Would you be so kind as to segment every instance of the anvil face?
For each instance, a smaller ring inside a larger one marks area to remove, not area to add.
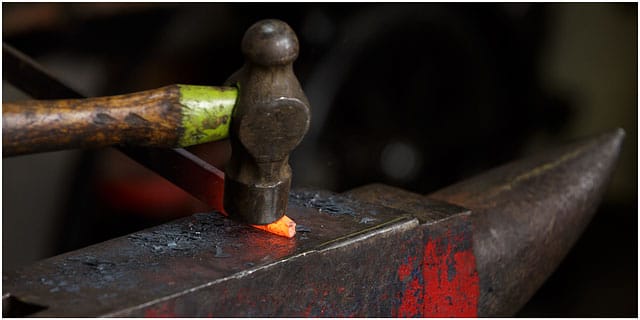
[[[423,198],[421,215],[363,202],[347,195],[335,195],[324,192],[303,191],[291,193],[289,215],[299,224],[298,235],[292,239],[274,236],[235,222],[215,212],[196,214],[190,217],[45,260],[32,267],[4,275],[4,291],[22,301],[46,307],[33,316],[276,316],[422,316],[447,315],[475,316],[478,293],[478,280],[471,243],[467,209]]]

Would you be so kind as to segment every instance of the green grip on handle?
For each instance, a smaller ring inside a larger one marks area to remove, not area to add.
[[[183,132],[178,142],[178,147],[183,147],[215,141],[224,139],[228,137],[231,117],[238,95],[238,89],[234,87],[218,87],[187,85],[178,85],[180,92],[180,104],[183,106],[182,111],[182,122]]]

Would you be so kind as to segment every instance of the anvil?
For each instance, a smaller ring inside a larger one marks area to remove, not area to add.
[[[298,235],[291,239],[271,235],[230,220],[216,212],[201,213],[166,224],[54,257],[3,275],[3,310],[7,316],[313,316],[438,316],[511,316],[530,298],[557,266],[587,225],[601,198],[615,166],[624,134],[621,129],[570,144],[508,164],[426,196],[383,185],[369,185],[341,194],[310,190],[291,192],[289,215],[298,222]],[[209,166],[193,166],[204,173]]]

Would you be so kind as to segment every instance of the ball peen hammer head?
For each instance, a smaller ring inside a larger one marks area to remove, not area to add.
[[[251,26],[244,35],[242,42],[242,51],[246,61],[243,67],[229,78],[226,84],[238,86],[238,99],[232,115],[229,136],[232,150],[232,154],[225,173],[224,208],[230,216],[250,224],[269,224],[281,218],[286,212],[292,173],[288,162],[290,152],[298,145],[309,128],[310,118],[309,103],[293,71],[293,63],[298,55],[299,46],[297,36],[287,24],[279,20],[262,20]]]

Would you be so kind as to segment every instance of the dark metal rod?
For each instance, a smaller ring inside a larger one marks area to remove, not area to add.
[[[170,149],[119,147],[118,150],[150,169],[217,211],[224,211],[223,207],[224,187],[224,172],[211,165],[194,154],[182,148]]]
[[[182,148],[171,149],[129,148],[115,147],[135,161],[157,173],[200,200],[218,210],[222,210],[222,187],[224,174],[197,156]],[[54,77],[43,67],[29,57],[8,45],[3,43],[3,55],[4,79],[26,93],[38,99],[84,98],[81,94],[65,85]]]
[[[3,42],[3,54],[2,58],[3,74],[3,79],[7,81],[30,96],[40,99],[60,99],[64,98],[71,99],[84,97],[83,95],[58,80],[50,73],[40,65],[28,56],[9,45]]]

